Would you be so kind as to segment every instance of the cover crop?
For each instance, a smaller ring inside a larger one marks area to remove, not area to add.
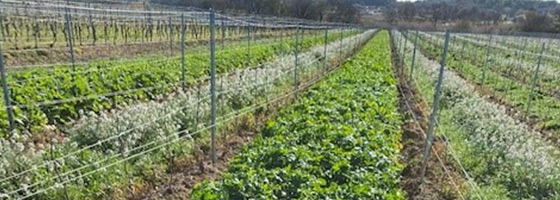
[[[463,168],[472,181],[467,191],[467,199],[558,199],[560,188],[560,151],[550,143],[543,140],[536,131],[530,130],[525,123],[514,119],[507,114],[507,108],[486,100],[483,96],[477,93],[476,88],[454,71],[447,67],[444,75],[442,91],[441,108],[438,114],[438,134],[446,139],[449,155],[457,158],[455,167]],[[439,62],[429,59],[421,53],[417,52],[413,80],[422,95],[427,103],[433,102],[434,86],[436,84],[439,72]],[[412,44],[409,40],[407,44],[406,60],[410,61],[412,57]],[[399,37],[403,36],[399,33],[395,33]]]
[[[528,117],[535,117],[539,121],[535,124],[537,128],[549,131],[552,133],[549,137],[554,141],[560,141],[560,99],[549,92],[545,89],[547,85],[554,85],[544,72],[548,70],[553,69],[552,65],[542,65],[540,71],[540,78],[537,82],[536,92],[532,100],[532,106],[530,112],[526,113],[528,99],[531,91],[531,77],[527,77],[526,81],[508,75],[508,70],[515,67],[502,60],[517,59],[516,57],[507,58],[505,57],[490,59],[485,74],[484,88],[493,94],[492,95],[502,100],[506,105],[510,106]],[[474,56],[470,56],[460,55],[460,51],[451,49],[449,53],[448,65],[460,73],[468,80],[478,84],[482,84],[482,75],[484,67],[484,51],[480,48],[476,49],[470,48],[466,51],[477,52]],[[429,56],[439,56],[440,46],[436,41],[432,41],[425,37],[420,37],[419,44]],[[529,72],[534,73],[530,67],[536,67],[536,63],[534,66],[525,66],[529,69],[516,69],[516,71],[521,71],[525,70]],[[550,74],[555,74],[555,71]]]
[[[152,62],[145,60],[122,63],[112,66],[105,62],[97,62],[84,67],[77,68],[75,74],[70,67],[61,67],[54,70],[44,69],[34,69],[12,74],[8,78],[11,92],[10,97],[15,108],[16,127],[21,131],[38,132],[47,124],[56,124],[66,122],[79,116],[79,111],[99,111],[143,99],[156,99],[158,95],[164,94],[172,91],[181,84],[181,75],[180,58],[172,58],[167,60]],[[223,73],[268,61],[276,55],[293,52],[295,43],[282,41],[271,44],[267,43],[252,46],[250,51],[251,59],[247,59],[247,49],[243,45],[224,51],[217,52],[216,59],[217,73]],[[209,73],[209,52],[191,53],[186,55],[186,80],[190,81],[199,79]],[[307,37],[300,43],[300,48],[304,50],[323,43],[324,39],[322,35]],[[0,109],[0,135],[8,129],[7,113],[5,109]],[[340,35],[330,33],[329,42],[338,39]],[[65,102],[51,104],[51,101],[62,100]],[[104,96],[115,92],[119,94],[114,96]],[[47,103],[41,106],[36,106],[37,103]],[[53,78],[43,78],[49,75]]]
[[[50,146],[13,140],[29,141],[29,136],[13,134],[11,141],[0,138],[0,178],[0,196],[15,199],[27,196],[36,199],[64,199],[64,191],[68,191],[70,199],[116,199],[110,195],[131,185],[143,185],[144,180],[150,182],[161,174],[174,170],[175,161],[184,159],[194,153],[195,145],[209,144],[209,126],[210,116],[209,83],[202,83],[197,87],[191,87],[186,91],[169,96],[164,101],[156,100],[134,104],[118,110],[105,111],[84,116],[70,129],[65,130],[69,137],[63,140],[54,137]],[[293,90],[294,62],[294,55],[284,55],[264,64],[259,68],[248,68],[217,76],[218,105],[217,112],[218,128],[222,128],[234,124],[232,116],[255,109],[257,105]],[[329,61],[339,62],[340,57],[345,58],[356,45],[361,47],[372,35],[374,31],[368,31],[362,34],[331,43],[327,47]],[[303,80],[324,70],[320,56],[325,47],[318,45],[308,52],[302,52],[299,57],[298,76]],[[338,55],[334,52],[345,52]],[[53,164],[55,158],[58,164]],[[248,112],[246,117],[252,116]]]
[[[228,171],[221,180],[214,182],[206,182],[196,187],[192,194],[192,199],[371,199],[404,199],[403,193],[399,187],[399,177],[402,167],[398,160],[401,145],[399,141],[401,134],[401,118],[397,109],[397,98],[396,81],[392,74],[390,58],[389,37],[387,31],[382,31],[369,42],[360,53],[344,64],[339,72],[330,76],[306,93],[299,103],[285,110],[262,131],[262,135],[255,139],[253,143],[244,147],[241,153],[233,161]]]

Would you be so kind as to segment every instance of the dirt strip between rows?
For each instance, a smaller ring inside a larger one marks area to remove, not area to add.
[[[212,181],[218,179],[226,172],[228,165],[239,152],[244,145],[252,141],[266,121],[274,118],[281,108],[294,102],[293,94],[280,99],[280,100],[262,107],[249,115],[237,119],[225,127],[216,142],[216,149],[217,161],[214,165],[210,156],[210,147],[206,144],[200,142],[195,145],[195,152],[191,155],[186,156],[173,160],[173,167],[166,174],[153,174],[140,183],[129,184],[128,187],[115,189],[111,193],[111,199],[189,199],[191,191],[197,184],[206,181]],[[316,82],[323,78],[319,75],[308,79],[301,84],[301,91],[304,91],[310,87]],[[332,61],[328,64],[329,68],[327,74],[336,70],[344,63],[345,59]],[[346,57],[349,58],[359,51],[367,41],[353,51]],[[372,38],[377,34],[375,33]]]
[[[406,74],[402,74],[403,70],[400,59],[396,53],[394,44],[391,44],[392,50],[392,59],[395,75],[398,79],[399,101],[399,108],[404,117],[404,122],[402,127],[403,133],[402,140],[403,148],[401,152],[402,162],[405,167],[402,173],[401,187],[406,191],[407,199],[414,200],[427,200],[458,199],[465,189],[465,181],[446,155],[446,145],[440,138],[435,137],[432,150],[432,154],[429,160],[426,175],[421,181],[420,173],[422,165],[423,151],[426,142],[426,138],[425,134],[428,126],[427,120],[429,116],[429,107],[422,102],[419,91],[407,79]]]
[[[503,95],[478,83],[467,77],[461,73],[456,68],[452,67],[448,67],[448,69],[456,74],[463,79],[468,83],[474,87],[476,92],[482,96],[486,101],[505,107],[507,115],[523,123],[528,125],[529,129],[539,133],[543,139],[549,142],[558,148],[560,148],[560,137],[557,133],[557,130],[549,129],[542,128],[540,124],[543,120],[533,115],[529,115],[525,112],[518,109],[510,105],[505,99]],[[438,60],[424,48],[422,46],[418,46],[418,53],[421,53],[431,60]],[[473,61],[469,59],[466,60],[472,63]],[[499,74],[507,78],[509,77]]]

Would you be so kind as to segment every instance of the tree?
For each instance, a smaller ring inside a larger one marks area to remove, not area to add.
[[[525,20],[522,22],[521,27],[522,30],[528,32],[551,32],[553,31],[552,26],[548,26],[553,23],[552,22],[553,20],[546,14],[541,14],[537,12],[534,10],[530,10],[525,13]]]
[[[316,1],[310,0],[294,0],[296,1],[292,1],[290,8],[291,12],[291,16],[298,18],[319,20],[317,19],[321,18],[319,16],[321,12],[317,6],[318,5]]]
[[[392,7],[394,6],[398,3],[397,2],[396,0],[358,0],[355,2],[364,5],[373,6],[377,6]]]
[[[417,13],[416,8],[414,4],[410,2],[406,2],[408,3],[401,4],[398,9],[398,14],[405,20],[411,21],[416,15]]]
[[[465,5],[467,6],[463,6],[458,10],[457,14],[457,18],[465,21],[469,21],[473,22],[478,20],[480,15],[479,7],[474,5]]]
[[[328,3],[324,0],[318,2],[317,6],[319,13],[319,21],[321,22],[325,20],[327,13]]]
[[[388,23],[392,24],[396,22],[398,15],[397,11],[394,9],[386,9],[383,13],[385,20],[387,20]]]
[[[446,14],[445,14],[447,6],[447,4],[445,3],[435,3],[437,4],[433,4],[429,9],[430,14],[432,22],[434,23],[434,27],[437,27],[437,24],[438,22],[443,20]]]
[[[557,6],[552,14],[553,18],[553,25],[556,32],[560,32],[560,6]]]
[[[349,0],[329,0],[328,3],[330,5],[331,15],[329,18],[330,21],[344,22],[348,23],[357,21],[358,16],[358,12],[357,8],[353,6],[353,1]]]
[[[280,16],[286,16],[306,19],[324,21],[327,17],[330,21],[347,22],[356,22],[358,19],[358,9],[353,5],[359,1],[375,4],[382,2],[395,2],[395,0],[151,0],[151,2],[202,8],[206,9],[211,8],[218,10],[225,11],[244,12],[248,14]]]

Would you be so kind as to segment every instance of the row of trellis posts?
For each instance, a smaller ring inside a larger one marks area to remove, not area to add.
[[[433,140],[433,131],[436,119],[442,84],[444,69],[449,42],[450,34],[448,30],[445,35],[445,42],[443,48],[443,52],[440,63],[440,68],[436,87],[436,91],[431,114],[429,120],[426,145],[424,151],[423,167],[420,175],[424,178],[428,159],[430,155],[430,150]],[[216,44],[215,21],[215,14],[212,10],[209,17],[210,19],[210,68],[211,102],[211,113],[212,159],[215,163],[215,148],[216,98],[216,83],[215,54]],[[2,87],[4,95],[5,107],[7,112],[10,129],[13,130],[15,125],[13,112],[14,112],[10,97],[9,86],[6,79],[6,70],[4,66],[3,56],[0,56],[0,66]],[[75,70],[75,57],[73,32],[71,26],[72,17],[67,7],[64,18],[67,26],[66,30],[69,37],[66,42],[69,49],[70,60],[72,69]],[[181,82],[181,86],[183,90],[187,87],[185,77],[185,17],[181,14]],[[536,83],[537,83],[542,60],[542,53],[545,46],[543,42],[540,52],[537,67],[533,75],[531,83],[531,91],[528,97],[526,111],[530,112],[533,96],[535,92]],[[490,35],[486,48],[482,77],[482,84],[484,84],[485,77],[489,62],[488,54],[492,40],[492,35]],[[412,78],[414,70],[418,38],[418,31],[416,31],[414,42],[414,47],[409,76]],[[298,90],[298,72],[294,69],[294,90]],[[328,33],[328,27],[325,27],[325,52],[324,50],[325,57],[323,65],[326,65],[326,48]],[[403,55],[406,50],[406,38],[398,41],[398,45],[402,45]],[[297,70],[298,65],[298,45],[296,45],[294,66]],[[224,48],[225,29],[222,28],[221,38],[221,47]],[[296,36],[296,44],[299,44],[299,27]],[[170,36],[170,49],[173,50],[173,38]],[[250,45],[250,31],[247,32],[248,45]],[[405,67],[403,58],[401,66]],[[0,44],[0,55],[1,53],[1,42]],[[221,26],[224,26],[223,19]],[[174,30],[170,26],[170,31]],[[246,27],[250,30],[250,25]],[[342,33],[340,39],[342,42]],[[404,69],[400,72],[404,73]]]
[[[439,70],[430,116],[429,115],[428,128],[426,134],[426,142],[423,151],[422,165],[420,175],[422,183],[425,176],[432,147],[434,140],[434,130],[436,123],[440,99],[442,91],[443,77],[445,69],[451,31],[447,30],[444,37],[445,37],[442,51]],[[529,94],[527,101],[526,113],[529,114],[537,83],[539,76],[539,70],[541,66],[543,52],[545,48],[545,43],[542,43],[538,57],[538,62],[531,81],[531,91]],[[398,46],[402,49],[402,53],[398,52],[401,58],[401,67],[400,72],[403,77],[405,76],[404,72],[406,47],[408,30],[402,30],[400,40],[396,40]],[[409,80],[412,81],[416,59],[416,55],[418,48],[418,43],[419,31],[416,29],[414,36],[412,57],[409,72]],[[486,73],[489,63],[489,53],[493,36],[491,34],[485,47],[485,53],[483,69],[481,79],[481,85],[484,85]],[[464,50],[464,46],[467,41],[463,41],[462,51]]]
[[[209,75],[210,77],[211,109],[211,153],[212,161],[216,162],[215,140],[216,126],[216,109],[217,105],[216,86],[216,13],[211,10],[209,13],[209,23],[210,39],[209,37],[210,65]],[[0,64],[1,80],[6,110],[9,123],[9,132],[15,128],[14,115],[14,106],[11,101],[10,94],[10,90],[6,76],[6,70],[4,63],[3,56],[0,56]],[[72,17],[67,7],[66,12],[64,16],[68,38],[66,41],[69,53],[72,72],[76,71],[76,63],[73,32],[71,27]],[[181,88],[185,91],[187,87],[186,82],[185,49],[186,49],[185,34],[185,16],[181,13],[181,40],[180,44],[181,60]],[[298,65],[298,60],[300,37],[300,25],[295,25],[296,33],[295,37],[296,43],[295,47],[294,80],[294,92],[299,89]],[[329,32],[329,28],[337,28],[326,25],[318,28],[320,30],[324,30],[324,59],[322,65],[326,70],[327,60],[327,40]],[[247,64],[249,64],[251,43],[251,26],[247,24]],[[224,46],[225,35],[224,20],[222,20],[221,47],[223,50]],[[343,34],[344,27],[339,27],[341,32],[339,42],[342,44]],[[173,37],[170,37],[169,43],[171,51],[173,50]],[[2,47],[0,41],[0,55],[2,55]],[[72,73],[72,80],[74,83],[74,73]],[[169,30],[172,31],[171,25]],[[74,91],[71,92],[75,95]]]
[[[39,41],[42,37],[40,25],[42,21],[37,14],[49,13],[49,11],[37,11],[30,19],[32,24],[28,26],[23,26],[23,19],[19,19],[20,23],[16,21],[8,22],[4,22],[9,16],[4,14],[9,8],[0,8],[0,26],[4,29],[0,33],[5,40],[13,40],[13,48],[18,49],[18,42],[24,31],[17,31],[17,29],[27,29],[27,37],[31,36],[32,38],[24,38],[21,40],[33,40],[33,45],[35,49],[39,49],[41,45]],[[134,38],[134,42],[141,38],[141,42],[150,42],[154,40],[154,35],[153,31],[160,32],[160,34],[170,34],[167,36],[172,37],[172,19],[153,19],[150,6],[144,3],[143,10],[147,12],[141,20],[134,19],[132,23],[134,27],[143,27],[144,31],[137,32],[135,28],[134,34],[142,34],[142,37]],[[104,34],[105,45],[109,43],[110,38],[108,37],[109,29],[114,28],[113,44],[116,44],[117,34],[119,30],[117,19],[111,17],[103,19],[104,23],[103,30],[98,33],[94,21],[94,15],[89,11],[83,18],[87,19],[87,27],[85,28],[88,32],[87,40],[92,39],[88,45],[96,45],[96,42],[101,38],[100,35]],[[15,15],[13,20],[17,19],[18,15],[28,16],[32,15],[28,4],[24,4],[22,9],[18,6],[14,8],[13,14]],[[50,32],[52,37],[52,42],[48,46],[53,47],[57,40],[57,22],[46,25],[50,27]],[[70,9],[57,4],[58,7],[56,11],[65,13],[64,17],[81,12],[76,9]],[[82,39],[82,28],[79,26],[76,27],[72,26],[73,32],[77,32],[77,38],[72,37],[73,41],[77,39],[80,45],[84,45]],[[131,27],[121,26],[121,36],[126,44],[131,33],[127,30]],[[169,23],[169,33],[162,32],[167,24],[165,23]],[[70,37],[65,29],[63,32],[65,40]],[[199,38],[200,32],[194,31],[193,33],[195,37]],[[86,9],[94,10],[88,2]],[[69,28],[65,24],[64,29]],[[10,32],[10,26],[14,30]],[[163,39],[159,36],[159,42]],[[64,18],[65,23],[69,22]],[[113,9],[110,5],[108,9]],[[40,16],[43,18],[46,16]]]

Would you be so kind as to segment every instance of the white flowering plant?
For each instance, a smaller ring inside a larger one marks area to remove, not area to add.
[[[132,181],[161,173],[170,167],[169,160],[192,152],[193,140],[203,141],[207,140],[210,117],[210,84],[202,79],[197,85],[179,93],[149,101],[98,113],[82,112],[79,120],[72,121],[64,131],[68,137],[61,141],[53,141],[51,146],[43,152],[31,151],[26,147],[20,146],[25,139],[18,141],[2,141],[1,177],[7,177],[0,184],[0,193],[13,198],[31,197],[41,199],[60,199],[67,193],[73,198],[102,198],[105,192],[117,187],[128,184]],[[293,88],[295,58],[293,54],[277,56],[272,61],[250,68],[240,69],[217,76],[218,114],[218,123],[271,98],[290,92]],[[361,34],[349,36],[339,41],[332,42],[327,45],[327,58],[323,57],[324,45],[319,45],[306,52],[301,52],[298,56],[299,63],[297,71],[302,81],[323,71],[323,59],[331,61],[344,57],[365,42],[373,35],[373,30]],[[53,158],[57,158],[55,162],[50,162]]]
[[[486,100],[476,92],[474,86],[446,66],[444,74],[441,103],[442,107],[438,115],[438,134],[448,142],[448,154],[457,158],[456,167],[461,168],[463,167],[474,183],[469,189],[468,197],[473,198],[490,196],[508,199],[512,198],[535,199],[552,199],[560,197],[560,151],[555,145],[542,138],[540,133],[531,129],[524,123],[509,116],[505,107]],[[419,42],[420,47],[416,55],[415,66],[412,83],[416,84],[423,97],[428,105],[432,103],[435,86],[440,67],[438,62],[428,59],[423,54],[426,43]],[[413,45],[409,40],[406,46],[407,50],[404,55],[406,66],[410,67]],[[394,32],[395,37],[402,38],[402,33]]]

